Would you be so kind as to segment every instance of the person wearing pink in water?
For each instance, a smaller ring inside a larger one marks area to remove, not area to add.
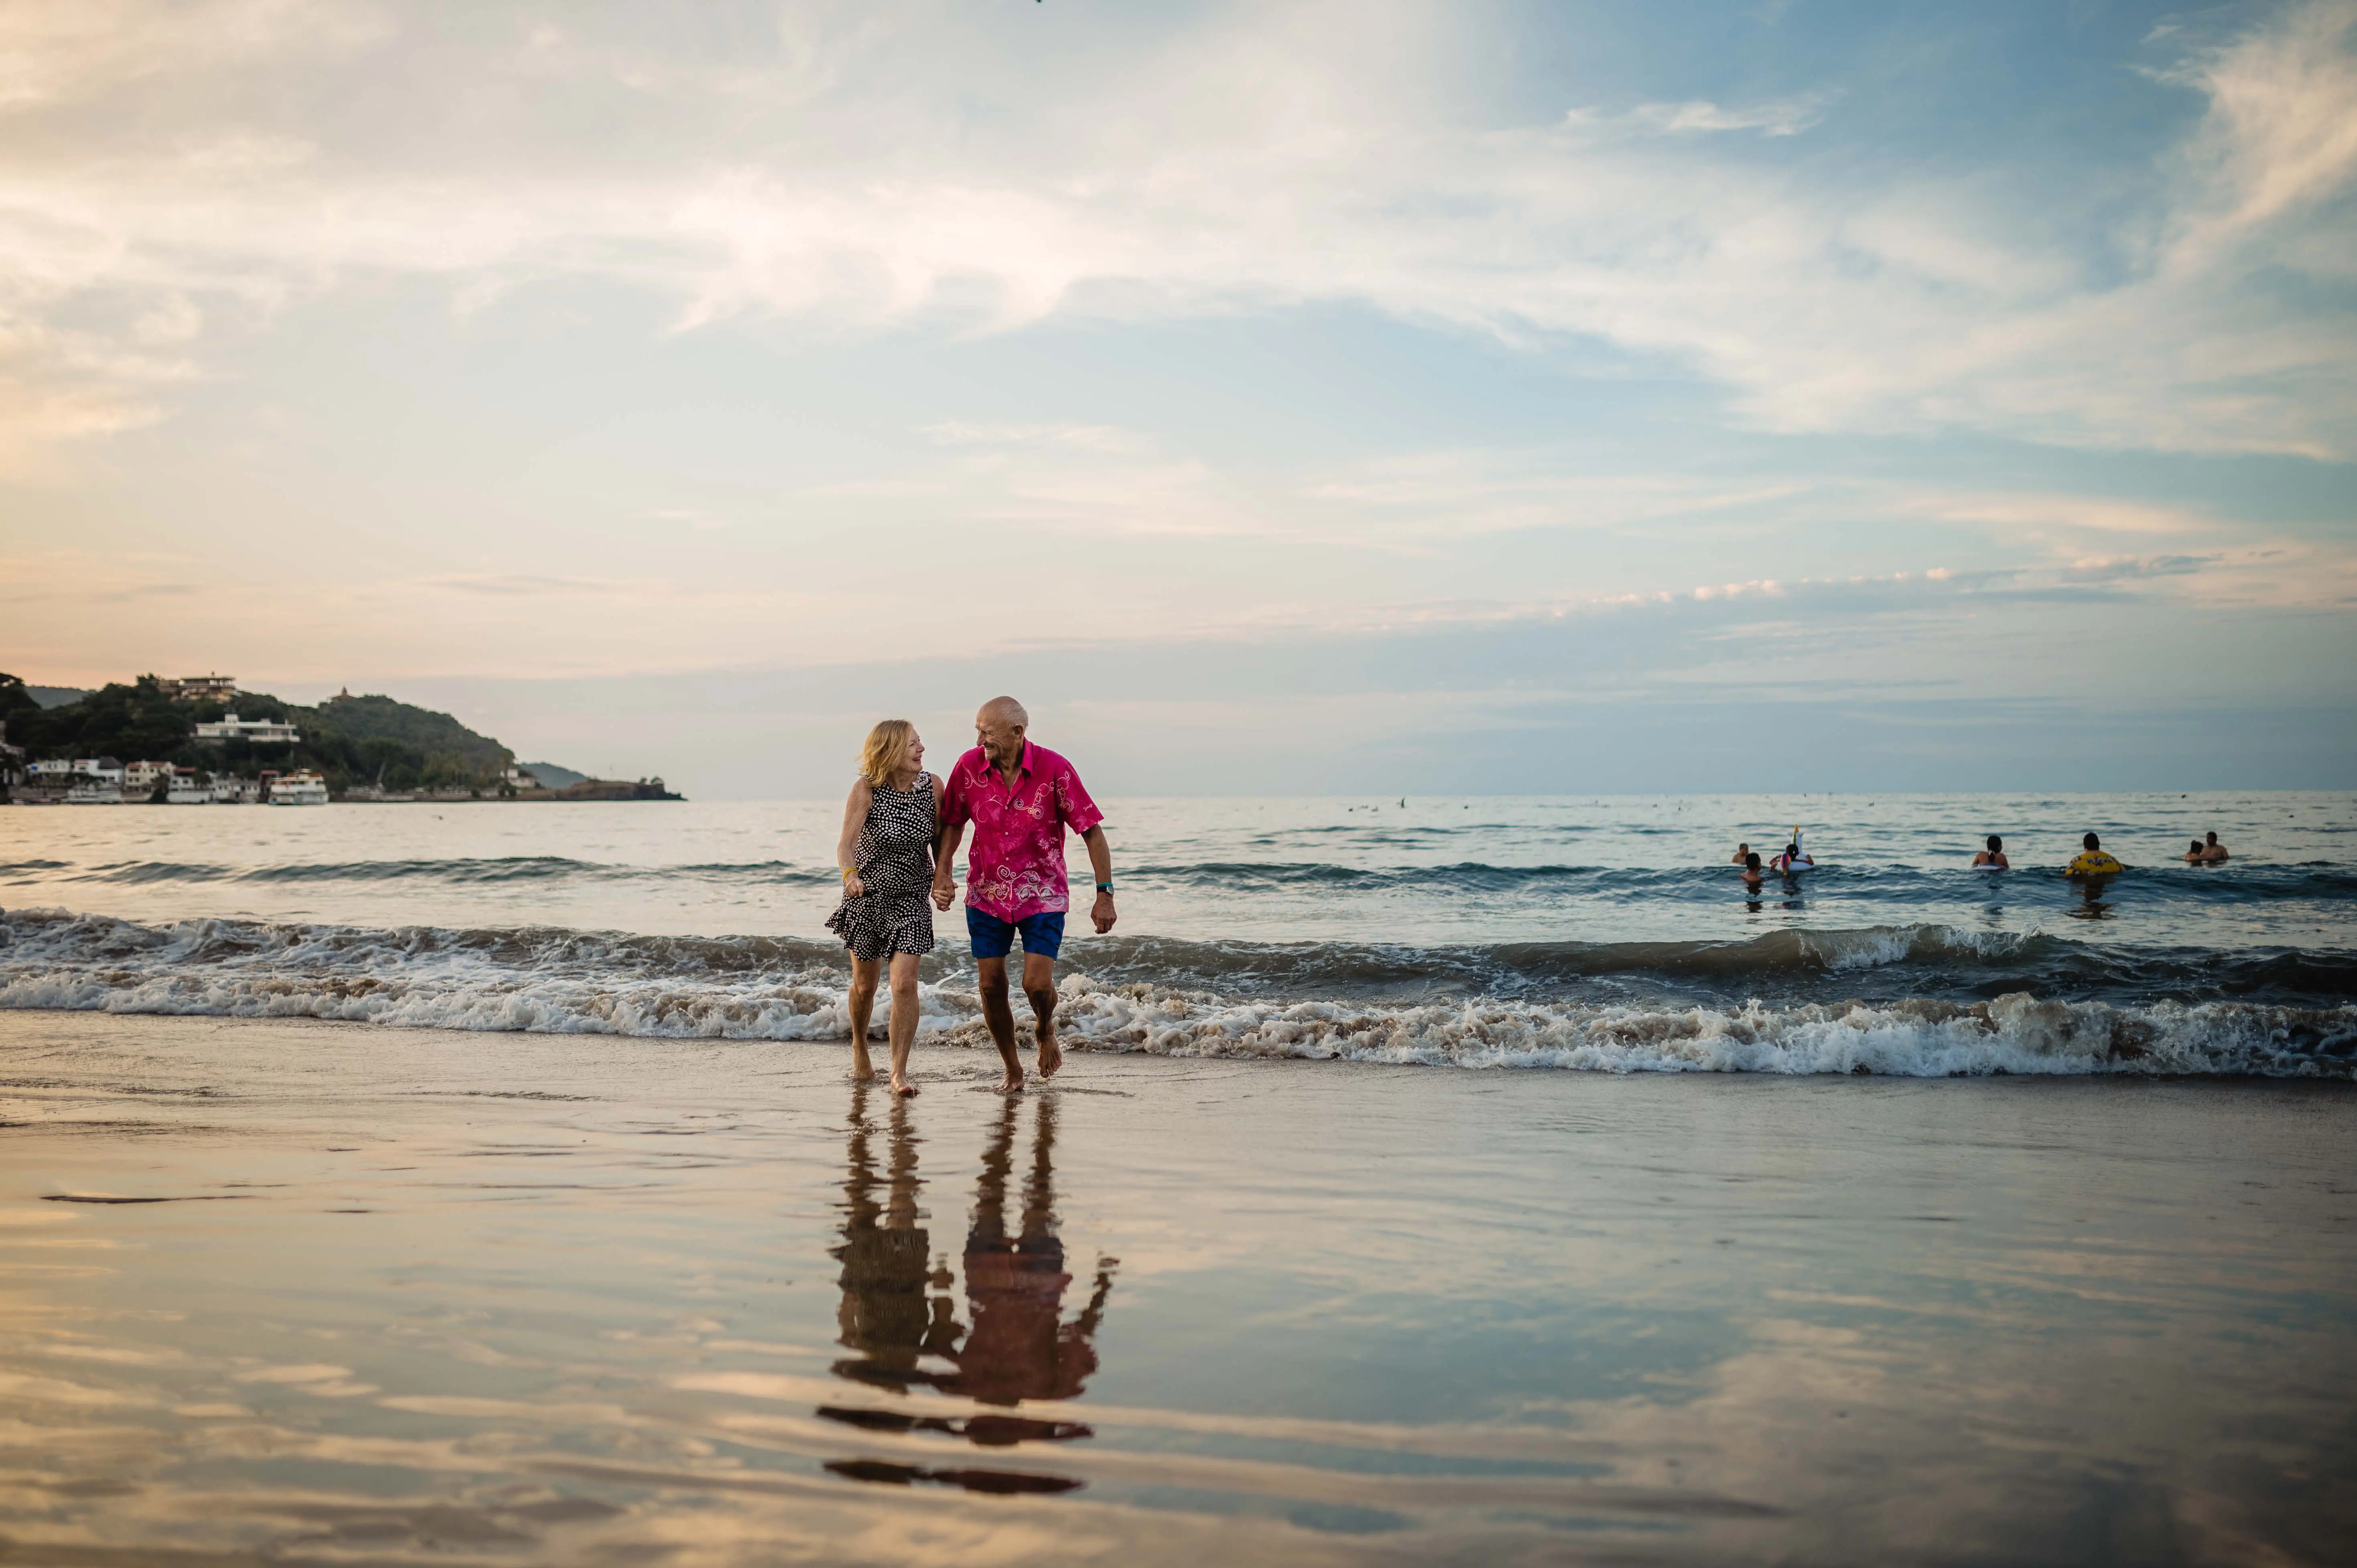
[[[952,861],[969,821],[976,830],[966,873],[966,918],[985,1019],[1006,1069],[1000,1092],[1019,1093],[1024,1085],[1008,993],[1006,960],[1018,936],[1026,951],[1021,982],[1034,1014],[1039,1074],[1050,1078],[1062,1064],[1055,1026],[1054,961],[1060,951],[1070,899],[1064,860],[1064,833],[1080,833],[1088,849],[1096,886],[1091,918],[1099,935],[1115,925],[1110,852],[1099,811],[1069,760],[1028,740],[1028,714],[1015,698],[1001,695],[982,705],[975,719],[978,746],[961,757],[947,779],[932,893],[935,907],[946,912],[954,896]]]

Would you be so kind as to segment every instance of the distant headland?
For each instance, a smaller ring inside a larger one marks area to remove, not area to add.
[[[16,676],[0,672],[0,799],[25,804],[199,804],[527,800],[678,800],[660,778],[609,781],[550,763],[519,764],[510,749],[444,714],[377,694],[354,696],[347,690],[311,708],[238,687],[231,676],[141,677],[92,691],[27,685]]]

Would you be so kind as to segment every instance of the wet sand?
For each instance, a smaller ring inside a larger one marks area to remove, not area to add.
[[[847,1085],[843,1046],[445,1033],[329,1024],[0,1013],[0,1282],[8,1332],[0,1369],[0,1560],[60,1564],[1418,1562],[2325,1563],[2357,1537],[2357,1093],[2340,1084],[1631,1077],[1076,1055],[1058,1086],[1009,1106],[986,1093],[988,1055],[920,1044],[916,1103]]]

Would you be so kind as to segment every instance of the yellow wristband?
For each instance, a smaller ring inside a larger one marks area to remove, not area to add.
[[[847,882],[856,873],[856,868],[847,867],[840,869],[841,877]]]

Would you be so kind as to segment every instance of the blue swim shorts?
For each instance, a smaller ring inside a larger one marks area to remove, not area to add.
[[[1054,959],[1059,955],[1063,937],[1065,913],[1060,911],[1035,914],[1011,923],[968,905],[965,909],[973,954],[976,959],[1006,957],[1019,930],[1025,952]]]

